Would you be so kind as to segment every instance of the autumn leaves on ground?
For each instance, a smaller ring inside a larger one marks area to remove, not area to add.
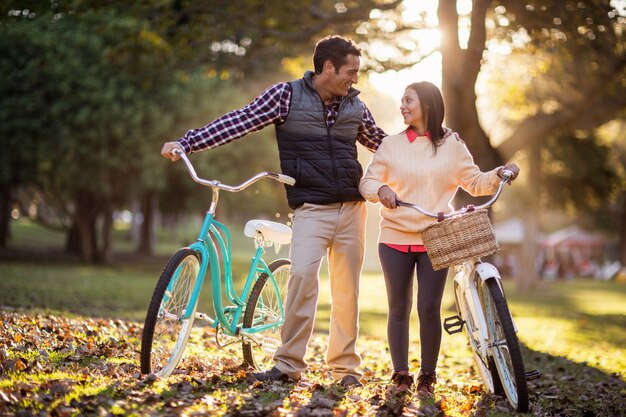
[[[444,346],[440,362],[440,376],[435,400],[423,400],[413,397],[403,399],[387,394],[386,387],[390,373],[386,343],[381,338],[361,337],[359,344],[363,359],[364,387],[345,390],[329,379],[323,360],[325,337],[315,336],[309,354],[310,371],[299,384],[248,384],[245,377],[247,369],[240,367],[241,353],[239,343],[218,349],[213,331],[203,328],[194,329],[186,358],[172,377],[162,379],[140,374],[137,356],[141,331],[141,323],[117,320],[71,319],[58,316],[1,308],[0,313],[0,416],[206,416],[347,416],[358,415],[396,416],[496,416],[513,415],[504,399],[485,393],[472,364],[468,350]],[[626,385],[617,374],[610,375],[585,365],[525,349],[527,367],[541,367],[544,374],[542,379],[530,383],[532,414],[542,416],[623,416]]]

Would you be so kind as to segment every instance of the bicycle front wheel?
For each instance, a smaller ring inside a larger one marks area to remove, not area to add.
[[[512,407],[521,412],[527,412],[529,407],[528,398],[528,392],[525,371],[518,340],[507,303],[499,284],[496,279],[489,279],[481,283],[481,297],[483,302],[489,335],[493,350],[493,358],[502,389]]]
[[[481,354],[479,334],[478,326],[474,321],[473,317],[470,311],[462,308],[463,292],[458,282],[455,279],[454,284],[454,288],[455,302],[458,316],[464,320],[465,331],[467,335],[469,345],[472,351],[473,359],[479,374],[488,392],[493,393],[494,391],[494,382],[488,368],[488,364],[483,361]]]
[[[154,291],[147,314],[142,335],[141,354],[141,371],[145,374],[153,373],[161,377],[167,377],[172,373],[180,360],[188,340],[195,316],[196,304],[189,304],[195,284],[198,278],[200,266],[200,255],[192,249],[184,248],[175,253],[164,268]],[[191,309],[191,315],[186,314]]]
[[[292,263],[286,259],[279,259],[269,264],[268,267],[274,278],[274,282],[267,273],[262,273],[255,284],[247,302],[243,322],[243,328],[248,330],[249,337],[245,337],[242,344],[244,360],[249,366],[259,370],[264,370],[272,368],[274,355],[281,343],[280,333],[284,319],[283,305],[287,290],[287,283]]]

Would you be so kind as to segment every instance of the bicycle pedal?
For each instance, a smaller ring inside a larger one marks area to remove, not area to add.
[[[461,332],[465,323],[465,321],[461,319],[458,315],[454,315],[446,318],[445,317],[443,326],[445,331],[450,335]]]
[[[537,379],[541,377],[542,375],[541,371],[539,370],[533,370],[531,371],[527,371],[525,374],[527,382],[528,381]]]

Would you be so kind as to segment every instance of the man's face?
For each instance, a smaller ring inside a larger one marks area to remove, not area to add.
[[[329,89],[332,94],[336,96],[346,96],[352,85],[358,83],[358,74],[360,63],[360,58],[355,55],[349,54],[346,59],[346,63],[340,67],[338,71],[335,71],[335,66],[329,73]]]

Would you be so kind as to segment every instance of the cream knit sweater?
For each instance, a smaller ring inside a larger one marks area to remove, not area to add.
[[[487,195],[495,192],[500,181],[497,172],[500,167],[484,173],[475,164],[472,156],[464,143],[456,133],[447,136],[435,155],[429,137],[419,135],[412,143],[408,140],[406,132],[384,138],[361,181],[359,189],[364,198],[373,203],[379,202],[378,190],[386,184],[395,192],[400,200],[415,204],[433,213],[452,211],[451,201],[460,186],[473,196]],[[379,242],[395,244],[422,244],[421,230],[437,221],[407,207],[398,207],[392,210],[382,206],[380,210],[381,217]]]

